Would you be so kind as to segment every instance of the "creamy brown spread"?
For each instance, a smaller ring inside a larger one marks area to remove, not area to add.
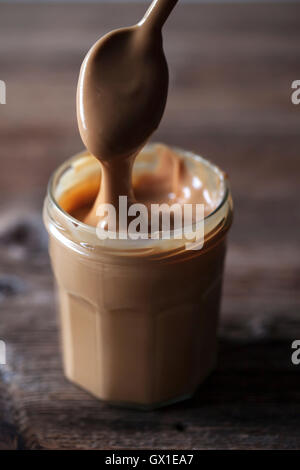
[[[135,199],[149,208],[152,203],[157,204],[161,204],[166,203],[170,205],[179,203],[181,205],[188,203],[193,204],[204,204],[204,216],[212,212],[219,203],[222,196],[221,182],[217,198],[212,195],[208,185],[206,183],[206,174],[200,163],[196,168],[189,169],[180,153],[164,145],[160,144],[155,147],[158,163],[153,172],[146,171],[133,174],[132,187]],[[75,185],[69,190],[64,192],[60,199],[60,205],[67,212],[80,221],[85,222],[93,208],[101,187],[103,177],[101,171],[100,174],[90,176],[79,184]]]

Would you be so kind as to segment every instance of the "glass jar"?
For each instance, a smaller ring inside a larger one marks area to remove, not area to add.
[[[64,369],[66,377],[99,398],[110,403],[145,409],[151,409],[190,397],[216,365],[217,343],[217,328],[226,244],[226,235],[232,220],[232,199],[226,175],[217,167],[201,157],[189,152],[177,150],[188,165],[200,165],[211,194],[221,193],[220,200],[215,210],[204,219],[204,244],[201,250],[186,250],[182,240],[175,239],[165,240],[101,240],[97,237],[96,228],[85,224],[75,219],[60,207],[59,202],[63,194],[75,185],[79,185],[92,175],[96,179],[101,177],[100,165],[93,157],[84,152],[68,160],[57,169],[50,180],[44,206],[44,221],[49,234],[49,251],[57,288],[59,303]],[[155,146],[151,145],[144,148],[135,162],[133,175],[146,170],[151,172],[156,162]]]

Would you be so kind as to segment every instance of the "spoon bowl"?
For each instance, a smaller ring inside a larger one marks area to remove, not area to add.
[[[126,157],[136,153],[143,145],[159,124],[165,108],[168,90],[168,68],[162,46],[161,31],[146,38],[141,33],[142,26],[137,25],[129,28],[124,28],[110,32],[94,44],[85,58],[80,71],[77,96],[77,108],[80,133],[83,141],[90,152],[100,160],[104,161],[119,157]]]

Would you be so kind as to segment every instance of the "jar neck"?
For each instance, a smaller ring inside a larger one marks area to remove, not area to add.
[[[61,192],[60,188],[61,180],[67,176],[69,170],[70,178],[66,180],[72,184],[74,178],[73,172],[77,179],[80,171],[85,178],[87,167],[91,172],[100,171],[98,161],[84,153],[74,157],[57,169],[50,182],[44,208],[44,221],[49,232],[63,243],[71,245],[84,254],[97,256],[106,254],[118,256],[156,256],[163,253],[168,254],[183,253],[185,249],[185,240],[176,239],[140,240],[100,240],[97,235],[96,228],[80,222],[65,212],[58,204],[58,197]],[[209,249],[226,235],[232,221],[232,203],[230,189],[226,179],[223,175],[225,188],[224,197],[217,209],[204,219],[204,242],[203,247],[200,251]],[[189,159],[197,157],[181,150],[183,158]],[[150,153],[152,147],[145,148],[144,152]],[[218,167],[211,166],[213,172]],[[221,176],[224,174],[217,169]]]

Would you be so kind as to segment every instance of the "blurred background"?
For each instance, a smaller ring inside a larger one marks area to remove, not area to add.
[[[230,235],[220,332],[221,349],[218,369],[192,402],[145,416],[130,412],[121,415],[104,407],[84,392],[67,383],[62,375],[50,269],[47,252],[47,238],[41,222],[41,210],[49,176],[60,163],[82,149],[75,114],[75,97],[78,74],[84,55],[97,38],[112,29],[136,23],[142,16],[148,2],[109,1],[88,2],[73,1],[0,2],[0,79],[7,83],[7,104],[0,106],[0,336],[7,344],[7,366],[0,366],[0,442],[7,447],[84,448],[110,446],[190,446],[206,448],[251,447],[297,448],[300,424],[293,418],[300,411],[299,372],[290,362],[291,341],[300,336],[299,318],[300,244],[299,180],[300,162],[300,107],[291,103],[292,82],[300,78],[300,2],[180,1],[165,27],[164,42],[170,73],[170,85],[167,107],[159,129],[152,139],[196,151],[217,164],[229,174],[235,205],[235,220]]]

